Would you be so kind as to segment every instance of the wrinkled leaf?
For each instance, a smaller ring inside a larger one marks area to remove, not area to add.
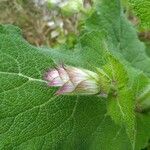
[[[0,72],[0,82],[3,86],[1,87],[0,100],[0,149],[34,149],[50,149],[48,148],[57,149],[68,149],[72,148],[73,149],[85,147],[89,148],[91,144],[91,137],[95,133],[97,128],[102,128],[108,120],[111,124],[106,128],[106,132],[110,128],[116,128],[113,132],[105,133],[104,130],[101,142],[105,139],[105,136],[109,137],[109,135],[113,136],[117,134],[118,130],[117,126],[106,116],[106,106],[105,101],[101,100],[100,97],[94,96],[60,96],[58,97],[54,95],[55,89],[48,87],[43,79],[43,75],[48,68],[55,65],[52,59],[43,51],[28,44],[25,40],[21,38],[18,28],[11,26],[0,26],[0,52],[1,57]],[[125,132],[123,132],[123,136],[127,139],[126,142],[120,140],[120,143],[128,143],[128,138]],[[118,141],[117,137],[112,142]],[[105,146],[105,141],[102,146]],[[115,147],[118,147],[117,143]]]

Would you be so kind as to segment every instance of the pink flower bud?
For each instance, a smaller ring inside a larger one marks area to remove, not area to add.
[[[54,86],[59,87],[61,88],[55,93],[59,95],[62,94],[70,94],[68,93],[75,94],[95,94],[100,93],[99,77],[97,73],[85,69],[81,69],[69,66],[59,66],[55,69],[53,69],[47,72],[45,79],[48,81],[48,85],[50,86]]]

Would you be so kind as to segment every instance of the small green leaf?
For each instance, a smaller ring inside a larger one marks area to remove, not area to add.
[[[134,94],[133,89],[130,89],[129,83],[129,79],[130,77],[124,66],[115,59],[111,57],[110,57],[108,62],[109,63],[104,66],[104,71],[109,75],[112,80],[112,92],[109,96],[108,100],[108,104],[107,109],[108,109],[108,113],[115,122],[115,123],[120,125],[121,127],[125,127],[126,129],[126,131],[131,141],[134,150],[135,145],[136,131],[135,133],[136,128],[135,123],[135,114],[134,110],[135,110],[134,105],[135,101],[134,98]]]
[[[131,7],[134,11],[137,16],[138,18],[139,16],[140,22],[140,27],[145,30],[149,30],[150,28],[150,8],[149,10],[150,6],[150,1],[148,0],[128,0],[129,6],[131,6]]]

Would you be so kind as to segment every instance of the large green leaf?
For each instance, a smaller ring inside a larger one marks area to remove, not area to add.
[[[101,142],[103,142],[103,138],[116,135],[118,131],[118,129],[114,123],[106,115],[105,101],[102,101],[99,97],[93,96],[84,96],[80,97],[74,96],[55,96],[54,93],[55,89],[47,87],[46,83],[43,79],[43,75],[48,68],[54,66],[53,60],[42,50],[29,45],[21,36],[19,29],[12,26],[0,26],[0,53],[1,57],[0,70],[0,83],[1,83],[0,100],[0,149],[40,149],[78,149],[82,147],[89,147],[90,142],[86,144],[86,140],[89,140],[98,127],[103,127],[105,123],[105,119],[111,123],[111,124],[106,131],[110,128],[117,128],[111,132],[107,134],[104,130]],[[123,135],[127,140],[126,142],[122,141],[124,145],[129,141],[124,131]],[[116,139],[111,142],[115,143],[118,139]],[[103,146],[105,147],[105,141]],[[117,143],[115,147],[118,147]]]

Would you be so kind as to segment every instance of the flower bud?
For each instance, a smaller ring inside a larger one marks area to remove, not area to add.
[[[58,67],[47,72],[45,79],[46,81],[47,79],[48,83],[49,86],[60,87],[60,89],[55,93],[59,95],[62,94],[96,94],[100,94],[104,93],[103,89],[101,89],[102,87],[100,84],[101,80],[99,74],[85,69],[80,69],[75,67],[67,66],[58,66]]]

